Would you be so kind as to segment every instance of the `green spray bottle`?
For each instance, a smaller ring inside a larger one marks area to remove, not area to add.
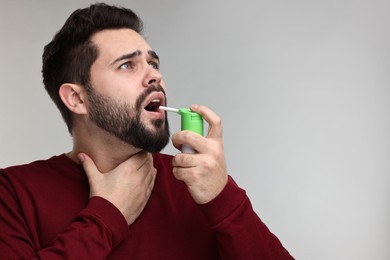
[[[181,115],[181,130],[188,130],[196,133],[203,136],[203,119],[201,115],[190,110],[191,109],[185,108],[181,108],[179,109],[162,106],[159,107],[159,108],[166,111],[174,112],[180,115]],[[194,149],[188,145],[187,144],[183,144],[182,146],[182,150],[180,150],[184,153],[195,153]]]

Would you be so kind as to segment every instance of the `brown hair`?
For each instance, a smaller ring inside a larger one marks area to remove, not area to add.
[[[46,90],[60,111],[70,133],[72,133],[72,113],[64,104],[60,98],[59,93],[60,86],[64,83],[73,83],[88,87],[90,80],[90,70],[91,66],[98,56],[98,49],[90,40],[91,36],[97,32],[107,29],[112,29],[129,28],[141,34],[143,25],[141,20],[132,10],[121,7],[111,6],[101,3],[97,3],[86,8],[77,10],[72,13],[66,21],[61,30],[57,32],[51,42],[44,47],[44,52],[42,58],[43,64],[42,68],[43,82]]]

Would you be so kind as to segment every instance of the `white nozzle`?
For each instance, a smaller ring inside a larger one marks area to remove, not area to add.
[[[193,154],[195,153],[194,149],[188,145],[187,144],[183,144],[181,149],[182,153]],[[162,106],[159,106],[159,109],[171,112],[176,112],[174,113],[181,114],[182,116],[184,115],[180,113],[182,112],[182,109],[179,109]],[[183,124],[183,120],[182,119],[182,124]],[[183,126],[182,125],[182,130],[183,128]]]
[[[179,109],[162,106],[159,106],[159,109],[171,112],[179,113]]]

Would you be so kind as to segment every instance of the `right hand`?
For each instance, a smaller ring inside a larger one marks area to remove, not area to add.
[[[143,210],[150,196],[153,189],[157,171],[153,165],[153,159],[151,154],[146,152],[139,152],[125,161],[109,172],[101,173],[96,167],[93,161],[88,155],[81,153],[78,156],[86,173],[90,187],[90,197],[97,196],[101,197],[109,201],[120,210],[129,225],[133,223],[136,220]]]

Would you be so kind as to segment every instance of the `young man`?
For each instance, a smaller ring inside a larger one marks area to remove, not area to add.
[[[292,259],[276,237],[271,233],[254,212],[244,190],[238,187],[226,173],[220,118],[206,106],[191,105],[192,110],[202,115],[210,127],[206,137],[184,131],[174,134],[171,141],[179,149],[185,143],[197,150],[195,154],[179,154],[174,157],[158,153],[167,143],[170,137],[166,114],[157,107],[166,104],[165,85],[159,70],[159,58],[140,34],[142,30],[142,21],[130,10],[96,3],[88,8],[74,11],[62,28],[45,48],[43,56],[43,76],[45,88],[59,109],[73,138],[73,148],[71,152],[25,165],[9,167],[0,171],[0,258],[49,259]]]

